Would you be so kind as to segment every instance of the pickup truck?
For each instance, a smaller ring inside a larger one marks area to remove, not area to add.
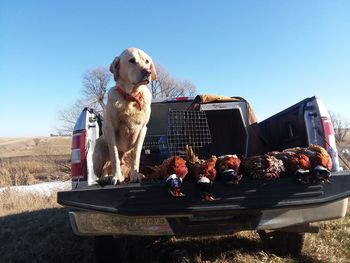
[[[203,100],[203,95],[195,98],[170,98],[154,100],[151,105],[152,113],[143,147],[140,166],[156,165],[169,155],[181,153],[181,147],[189,143],[195,146],[200,157],[204,158],[213,155],[236,154],[240,156],[250,156],[293,147],[307,147],[312,144],[320,145],[326,149],[332,158],[333,166],[329,182],[308,185],[297,182],[293,176],[284,176],[278,179],[266,181],[247,178],[243,177],[239,184],[231,185],[218,181],[213,183],[212,190],[215,201],[206,201],[201,199],[194,181],[185,179],[182,190],[186,195],[177,199],[168,193],[164,181],[158,181],[101,186],[96,183],[97,178],[93,171],[92,155],[96,140],[101,134],[102,118],[94,109],[86,108],[82,111],[73,131],[71,156],[72,178],[72,191],[58,192],[58,204],[73,208],[69,213],[71,227],[76,235],[95,236],[95,251],[97,257],[109,257],[111,253],[117,254],[118,248],[106,250],[118,242],[119,238],[126,236],[175,236],[226,235],[248,230],[258,231],[263,247],[280,255],[297,255],[301,253],[305,233],[316,233],[319,229],[317,222],[345,217],[350,191],[350,171],[340,171],[333,127],[327,109],[318,97],[307,98],[261,122],[256,122],[251,108],[248,102],[241,98]],[[184,131],[186,125],[195,130],[194,132]],[[181,122],[176,128],[173,124],[174,120]]]

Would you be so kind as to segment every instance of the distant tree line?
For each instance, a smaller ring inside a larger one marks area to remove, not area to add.
[[[51,133],[50,132],[50,137],[66,137],[71,135],[71,133],[66,133],[58,132],[57,134]]]
[[[341,166],[349,170],[350,166],[350,151],[349,153],[350,145],[350,121],[338,113],[332,112],[330,112],[330,116],[333,124],[334,130],[334,135],[335,135],[338,152],[340,158],[340,162]]]
[[[334,129],[336,141],[339,143],[340,143],[344,142],[346,138],[349,133],[350,129],[350,122],[345,118],[339,114],[334,112],[330,112],[330,114]]]

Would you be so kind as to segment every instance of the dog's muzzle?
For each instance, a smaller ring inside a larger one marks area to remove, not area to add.
[[[147,69],[143,69],[141,72],[142,75],[144,79],[147,78],[149,78],[151,74],[151,71]]]
[[[138,82],[132,83],[135,85],[149,84],[150,82],[151,71],[147,69],[142,69],[140,72],[140,76],[139,74],[140,79]]]

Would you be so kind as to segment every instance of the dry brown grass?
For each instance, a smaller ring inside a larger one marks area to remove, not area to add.
[[[23,193],[9,189],[4,189],[6,191],[0,192],[0,201],[1,199],[0,208],[0,217],[28,212],[30,212],[47,209],[56,208],[61,208],[61,206],[57,203],[55,194],[48,197],[44,196],[40,196],[33,194]]]
[[[62,180],[68,180],[70,172],[69,158],[70,158],[70,137],[43,137],[41,138],[0,138],[0,187],[19,185],[27,185],[45,181]]]
[[[14,157],[29,156],[41,156],[62,155],[66,155],[70,154],[71,137],[27,137],[23,138],[0,138],[0,158]]]
[[[27,185],[41,182],[56,181],[58,180],[63,181],[70,179],[70,171],[69,156],[38,156],[34,157],[5,158],[0,158],[0,187],[12,186],[19,185]]]
[[[67,215],[68,210],[61,207],[56,203],[56,193],[49,197],[24,194],[8,190],[4,192],[0,192],[0,244],[0,262],[91,262],[92,255],[91,248],[93,243],[91,238],[84,238],[76,236],[71,231]]]

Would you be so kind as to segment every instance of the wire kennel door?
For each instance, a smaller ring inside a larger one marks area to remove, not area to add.
[[[170,110],[168,117],[167,144],[170,155],[183,155],[186,145],[192,146],[193,149],[197,149],[205,146],[211,143],[211,135],[206,115],[204,111],[188,111]]]

